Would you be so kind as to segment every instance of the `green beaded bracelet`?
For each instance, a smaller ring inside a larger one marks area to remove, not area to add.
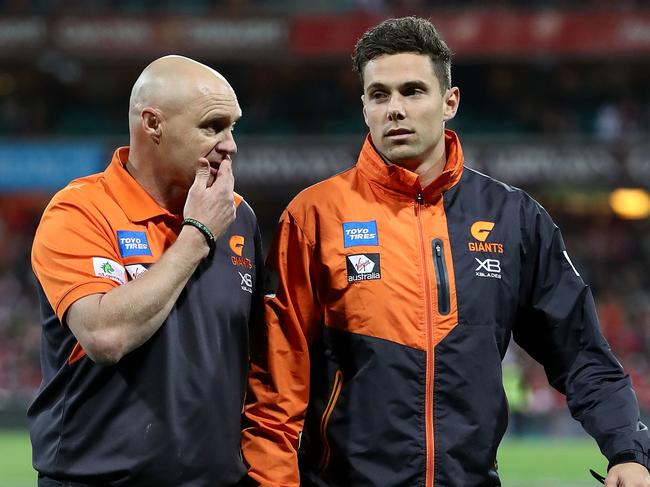
[[[203,235],[209,247],[211,254],[216,244],[216,240],[211,230],[205,225],[199,221],[191,218],[185,218],[183,221],[182,226],[189,225],[194,227],[198,229]]]

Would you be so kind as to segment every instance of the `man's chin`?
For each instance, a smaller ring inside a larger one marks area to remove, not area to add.
[[[416,160],[418,155],[416,150],[412,147],[404,146],[394,146],[389,148],[387,152],[383,155],[392,163],[400,166],[407,167],[411,165],[414,160]]]

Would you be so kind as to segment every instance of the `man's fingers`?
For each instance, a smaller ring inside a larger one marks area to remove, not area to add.
[[[220,163],[218,172],[216,176],[216,181],[219,182],[219,187],[224,188],[231,192],[234,190],[234,176],[232,172],[232,162],[230,159],[226,159]]]
[[[619,487],[619,482],[620,478],[618,474],[618,469],[614,469],[609,471],[603,484],[607,487]]]
[[[198,163],[196,169],[195,179],[195,183],[204,188],[208,186],[208,182],[210,175],[210,166],[209,161],[205,158],[199,158]]]
[[[232,175],[232,161],[229,159],[224,159],[220,164],[217,176],[218,177],[229,175],[233,176]]]
[[[646,487],[650,486],[650,477],[648,474],[648,469],[642,465],[634,462],[628,462],[624,463],[618,464],[611,468],[604,483],[608,487]]]

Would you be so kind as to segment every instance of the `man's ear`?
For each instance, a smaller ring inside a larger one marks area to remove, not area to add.
[[[363,105],[363,112],[364,120],[366,125],[369,126],[368,121],[366,109],[366,104],[365,95],[362,94],[361,96],[361,100]]]
[[[452,87],[446,91],[444,98],[443,116],[443,120],[446,122],[454,118],[456,114],[459,107],[460,99],[460,91],[458,87]]]
[[[147,107],[142,110],[141,115],[142,131],[153,140],[156,145],[160,144],[162,136],[162,127],[160,114],[155,109]]]

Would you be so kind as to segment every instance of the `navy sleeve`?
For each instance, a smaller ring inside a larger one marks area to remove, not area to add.
[[[531,199],[527,199],[522,206],[521,216],[523,239],[522,250],[521,303],[519,319],[513,331],[514,340],[535,359],[543,365],[550,384],[565,395],[572,415],[597,442],[601,451],[610,462],[609,466],[631,460],[650,468],[650,436],[646,427],[640,420],[639,407],[630,380],[613,354],[600,329],[592,294],[570,261],[560,231],[543,208]]]

